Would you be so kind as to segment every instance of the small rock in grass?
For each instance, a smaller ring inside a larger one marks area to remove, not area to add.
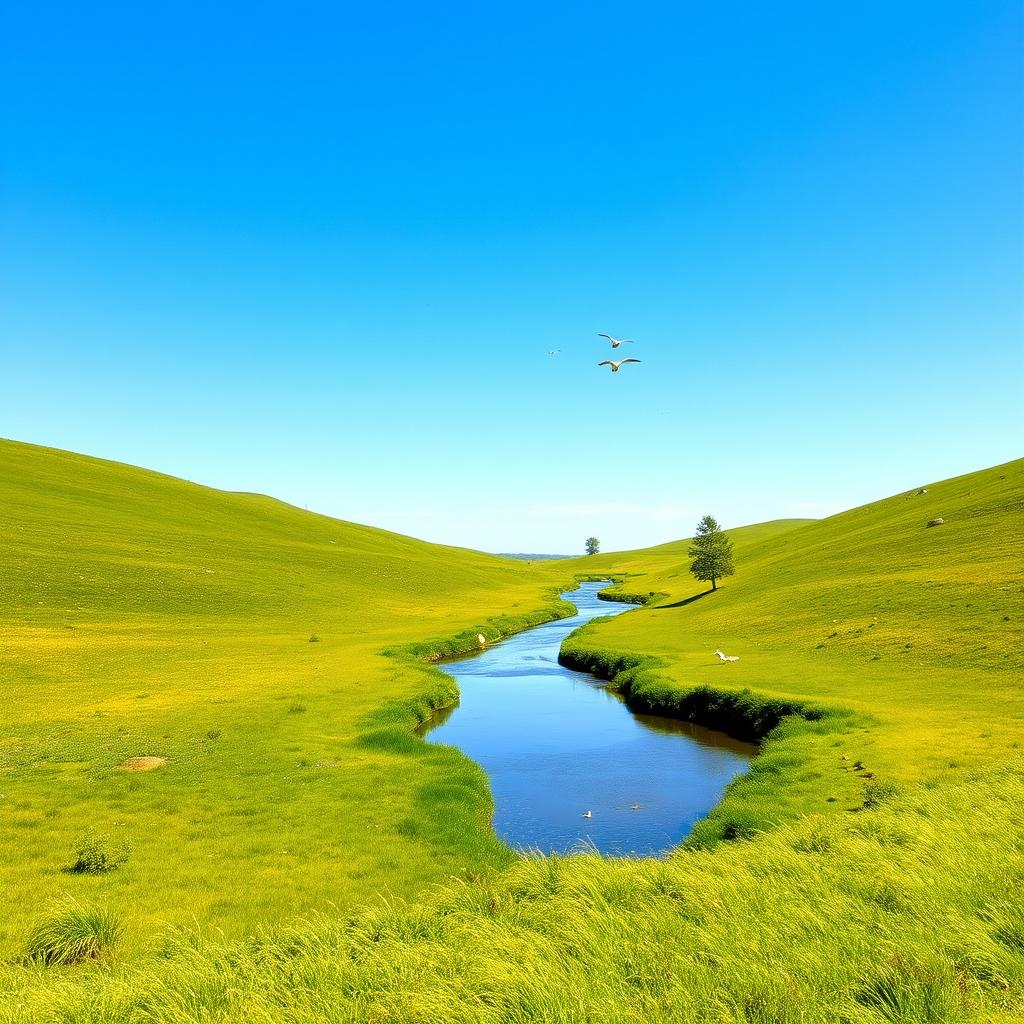
[[[927,527],[932,527],[944,524],[945,520],[941,517],[937,517],[932,519],[927,522]]]
[[[166,763],[168,758],[159,756],[139,756],[128,759],[119,766],[123,770],[133,772],[143,772],[150,771]]]

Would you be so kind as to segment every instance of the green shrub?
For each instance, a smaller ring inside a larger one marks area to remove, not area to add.
[[[124,864],[130,855],[132,847],[126,841],[113,846],[108,837],[97,833],[90,828],[78,842],[75,861],[68,869],[73,873],[102,874],[115,870]]]
[[[109,953],[123,932],[123,923],[119,916],[105,908],[83,906],[73,899],[69,898],[57,903],[37,922],[29,936],[26,959],[48,965],[67,965],[98,959]]]
[[[642,605],[652,604],[669,596],[663,592],[649,591],[645,593],[635,593],[618,590],[611,587],[597,593],[598,598],[603,601]]]

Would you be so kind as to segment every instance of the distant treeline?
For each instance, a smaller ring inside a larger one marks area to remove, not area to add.
[[[497,557],[503,557],[512,559],[532,561],[539,560],[554,560],[575,557],[571,555],[555,554],[523,553],[497,553]]]

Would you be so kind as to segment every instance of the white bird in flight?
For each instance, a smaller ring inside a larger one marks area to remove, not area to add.
[[[551,350],[548,350],[547,355],[552,356],[559,354],[561,350],[559,349],[555,349]]]
[[[628,343],[634,343],[632,339],[619,339],[607,334],[599,333],[598,336],[608,339],[611,343],[613,349],[618,348],[621,344]]]
[[[638,359],[632,358],[626,358],[618,361],[605,360],[596,364],[599,366],[607,365],[611,367],[611,373],[617,373],[623,364],[642,362]]]

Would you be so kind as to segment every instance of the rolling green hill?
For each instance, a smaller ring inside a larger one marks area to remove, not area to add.
[[[0,949],[7,955],[23,947],[29,922],[50,899],[67,893],[133,908],[127,948],[152,945],[166,924],[200,923],[236,935],[275,919],[370,899],[379,890],[408,895],[471,864],[476,870],[512,859],[489,831],[491,803],[483,772],[453,751],[414,741],[410,731],[431,703],[450,703],[455,693],[449,677],[380,654],[381,649],[471,631],[496,632],[560,613],[549,580],[523,564],[316,516],[262,496],[220,492],[140,469],[18,443],[0,441],[0,690],[5,698],[0,732],[0,885],[10,909],[0,917]],[[78,840],[90,829],[135,848],[122,870],[98,877],[68,876]],[[167,758],[166,764],[143,775],[118,768],[139,755]]]
[[[15,722],[2,736],[3,889],[7,896],[6,948],[16,951],[39,900],[66,890],[122,914],[131,931],[110,963],[63,968],[10,965],[0,973],[0,1021],[169,1021],[636,1022],[656,1020],[742,1024],[1019,1021],[1024,1003],[1024,460],[911,491],[819,522],[788,521],[735,530],[737,573],[710,595],[687,573],[687,543],[532,566],[436,547],[312,516],[259,498],[223,494],[97,461],[11,444],[0,449],[5,543],[3,676]],[[761,754],[692,839],[667,860],[608,861],[592,856],[514,860],[487,832],[488,800],[484,777],[456,753],[417,742],[410,728],[428,702],[451,698],[438,678],[406,658],[382,658],[380,649],[451,635],[501,612],[534,611],[571,574],[615,574],[624,593],[655,598],[642,609],[579,630],[563,647],[564,658],[604,674],[638,706],[719,722],[765,740]],[[137,847],[123,869],[97,878],[61,875],[76,834],[93,819],[113,834],[132,831]],[[193,906],[203,922],[227,922],[229,937],[187,936],[165,943],[159,957],[138,956],[162,921],[181,921]],[[285,915],[289,904],[313,920],[242,939],[230,938]],[[166,755],[167,764],[140,776],[117,770],[127,756]],[[350,907],[386,886],[396,895],[366,911]],[[741,660],[721,665],[716,647]]]
[[[576,635],[569,646],[579,662],[608,676],[624,654],[640,680],[621,680],[641,700],[657,691],[670,711],[678,694],[701,685],[734,692],[746,688],[766,697],[855,712],[871,725],[843,744],[851,763],[862,761],[875,779],[900,783],[948,777],[1013,755],[1024,728],[1024,460],[909,491],[814,523],[774,524],[734,531],[737,572],[712,593],[689,574],[685,543],[607,559],[601,571],[630,573],[620,590],[663,595],[646,608]],[[800,769],[767,781],[762,770],[744,780],[700,832],[760,828],[786,814],[843,808],[861,792],[863,773],[836,773],[831,739],[806,733],[789,741],[785,757],[799,758]],[[717,648],[741,660],[724,665],[712,654]],[[639,673],[634,663],[639,656],[651,659]]]

